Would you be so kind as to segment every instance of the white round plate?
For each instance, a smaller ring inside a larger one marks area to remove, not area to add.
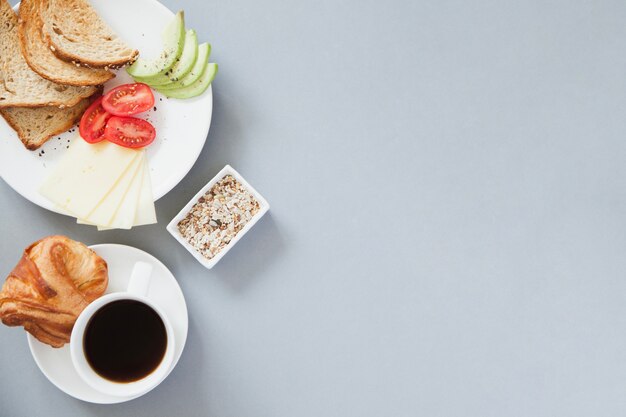
[[[154,267],[148,297],[153,300],[162,308],[170,320],[174,331],[176,343],[175,357],[170,372],[176,365],[182,353],[187,338],[188,324],[187,308],[183,294],[174,276],[158,259],[143,251],[133,247],[115,244],[101,244],[90,247],[107,262],[109,270],[109,282],[106,293],[120,292],[126,289],[133,266],[138,261],[150,262]],[[69,344],[61,348],[56,349],[40,342],[27,333],[28,343],[33,357],[43,374],[58,388],[69,395],[83,401],[102,404],[110,404],[128,401],[138,397],[119,397],[107,395],[94,390],[82,380],[73,366],[70,355]]]
[[[138,116],[149,120],[155,127],[157,134],[156,140],[149,146],[147,152],[152,178],[153,193],[155,201],[163,196],[178,184],[190,170],[200,154],[208,135],[212,112],[212,89],[210,88],[199,97],[185,100],[168,99],[154,90],[156,111],[152,110]],[[38,188],[54,167],[62,154],[66,151],[70,141],[78,136],[77,129],[73,133],[67,132],[52,138],[37,151],[28,151],[10,127],[0,116],[0,177],[22,196],[41,207],[57,212],[53,204],[38,193]],[[92,4],[115,32],[131,46],[139,50],[142,56],[149,58],[158,56],[162,49],[161,32],[175,15],[156,0],[90,0]],[[120,69],[115,78],[105,84],[105,92],[118,85],[133,82],[124,69]]]

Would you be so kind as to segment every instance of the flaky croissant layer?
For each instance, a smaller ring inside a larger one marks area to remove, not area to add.
[[[40,341],[54,347],[60,347],[69,342],[72,329],[77,317],[88,304],[103,294],[108,286],[108,270],[106,262],[93,251],[83,244],[64,236],[57,235],[44,238],[29,246],[18,263],[8,276],[0,292],[0,318],[6,326],[21,326]]]

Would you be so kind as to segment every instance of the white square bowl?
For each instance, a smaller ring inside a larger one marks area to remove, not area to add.
[[[211,269],[257,222],[270,208],[269,204],[238,172],[229,165],[227,165],[204,186],[182,209],[172,220],[167,226],[168,232],[200,262],[206,268]],[[216,183],[229,174],[242,184],[254,197],[259,203],[260,209],[225,247],[211,259],[207,259],[188,242],[180,233],[177,226],[180,221],[188,214],[191,209],[206,192],[210,190]]]

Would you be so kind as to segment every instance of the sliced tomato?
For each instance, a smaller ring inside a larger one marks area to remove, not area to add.
[[[108,121],[105,130],[105,138],[109,141],[118,145],[130,148],[139,148],[147,146],[154,141],[156,134],[154,127],[147,121],[133,117],[126,117],[112,116]]]
[[[107,120],[112,116],[103,108],[102,103],[103,99],[101,96],[89,106],[81,118],[79,126],[79,132],[82,138],[89,143],[96,143],[102,141],[104,138],[104,133]]]
[[[148,110],[154,106],[154,96],[149,86],[142,83],[134,83],[121,85],[109,91],[103,98],[103,106],[105,110],[114,115],[119,116],[131,116]]]

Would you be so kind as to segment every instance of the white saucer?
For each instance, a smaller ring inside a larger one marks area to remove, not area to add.
[[[102,244],[90,246],[107,262],[109,270],[109,282],[106,293],[119,292],[126,289],[133,266],[137,261],[150,262],[154,267],[148,297],[153,300],[164,310],[171,322],[174,331],[176,343],[175,357],[170,372],[176,365],[182,353],[187,338],[188,324],[187,308],[183,294],[174,276],[158,259],[143,251],[133,247],[115,244]],[[128,401],[138,397],[119,397],[106,395],[94,390],[83,381],[73,367],[68,343],[63,348],[55,349],[38,341],[28,333],[27,335],[29,346],[34,359],[42,372],[56,387],[71,396],[87,402],[103,404],[110,404]]]

